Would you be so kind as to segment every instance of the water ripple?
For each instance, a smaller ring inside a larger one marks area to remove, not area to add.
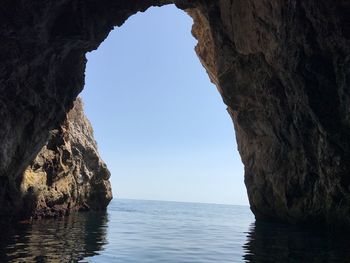
[[[129,200],[116,200],[111,203],[107,213],[86,213],[74,214],[68,218],[57,220],[42,220],[29,225],[18,225],[14,227],[2,227],[0,238],[0,262],[91,262],[152,263],[156,262],[177,263],[235,263],[239,262],[254,263],[318,263],[334,262],[341,263],[349,262],[350,254],[350,241],[347,235],[337,235],[321,231],[294,228],[276,224],[256,223],[248,207],[236,206]]]

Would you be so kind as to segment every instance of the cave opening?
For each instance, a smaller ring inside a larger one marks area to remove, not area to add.
[[[85,111],[93,126],[100,153],[110,170],[112,187],[115,197],[120,198],[238,204],[249,204],[243,178],[243,166],[237,149],[232,122],[219,93],[209,79],[194,50],[196,41],[191,34],[192,19],[184,12],[173,5],[154,7],[130,17],[122,26],[113,30],[97,50],[87,54],[88,61],[85,76],[85,87],[81,95],[85,105]]]

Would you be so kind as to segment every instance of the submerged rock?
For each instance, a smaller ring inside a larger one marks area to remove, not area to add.
[[[24,173],[20,189],[23,200],[22,218],[32,216],[35,218],[65,215],[71,211],[82,210],[100,210],[105,209],[112,198],[111,186],[109,181],[110,173],[105,164],[101,159],[97,150],[97,144],[93,136],[93,130],[89,121],[84,114],[82,101],[79,97],[75,102],[72,110],[68,113],[66,118],[62,125],[57,129],[50,131],[49,139],[46,144],[40,151],[36,158]]]

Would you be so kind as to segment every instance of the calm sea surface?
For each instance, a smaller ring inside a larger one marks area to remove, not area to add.
[[[119,262],[146,263],[150,262],[183,263],[268,262],[345,262],[350,262],[350,239],[349,235],[336,236],[329,233],[288,227],[280,225],[255,223],[254,218],[248,207],[240,206],[150,201],[124,200],[113,200],[110,205],[107,213],[83,213],[75,214],[66,219],[37,221],[30,225],[19,225],[12,227],[1,228],[0,239],[0,262]]]

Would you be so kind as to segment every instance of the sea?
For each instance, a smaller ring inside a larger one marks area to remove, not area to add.
[[[30,224],[15,224],[1,228],[0,239],[0,262],[92,262],[149,263],[153,262],[172,263],[234,263],[238,262],[263,263],[277,263],[291,262],[295,263],[332,262],[350,262],[350,239],[347,233],[330,233],[323,229],[317,229],[301,228],[277,224],[256,222],[248,206],[137,200],[113,199],[106,212],[93,212],[75,213],[65,218],[34,221]]]

